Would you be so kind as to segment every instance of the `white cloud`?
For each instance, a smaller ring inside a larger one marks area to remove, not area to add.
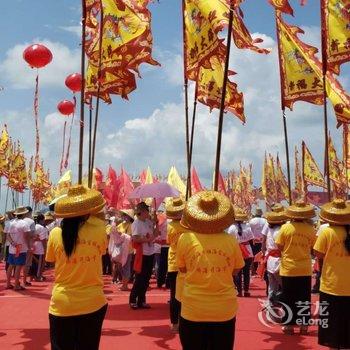
[[[41,40],[37,39],[30,43],[18,44],[6,52],[6,57],[0,64],[0,73],[5,83],[15,88],[20,89],[33,88],[36,74],[36,69],[31,69],[23,58],[23,52],[26,47],[34,43],[40,43],[48,47],[51,51],[53,55],[53,59],[51,63],[45,67],[39,70],[40,78],[40,86],[56,86],[63,87],[65,77],[70,74],[79,70],[80,62],[80,49],[71,49],[61,43],[47,40]]]
[[[81,25],[75,25],[71,26],[62,26],[59,28],[65,31],[73,34],[79,38],[81,38],[82,34],[82,29]]]

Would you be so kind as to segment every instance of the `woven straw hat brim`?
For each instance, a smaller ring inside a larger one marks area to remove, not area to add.
[[[166,210],[166,215],[168,219],[175,220],[180,220],[182,216],[183,212],[183,209],[182,211],[176,212],[167,212]]]
[[[77,185],[69,188],[67,196],[63,198],[59,199],[55,205],[55,213],[57,217],[62,218],[68,218],[82,216],[97,213],[103,209],[105,205],[105,201],[100,192],[93,190],[88,189],[81,185]]]
[[[301,220],[314,218],[316,214],[314,209],[312,206],[308,205],[304,207],[299,207],[293,205],[287,208],[286,207],[285,213],[288,218],[293,219],[299,219]]]
[[[25,208],[22,210],[16,209],[13,214],[17,216],[20,215],[24,215],[28,213],[29,211],[29,210]]]
[[[0,222],[3,222],[5,220],[5,216],[0,215]]]
[[[213,191],[201,191],[192,196],[188,201],[185,207],[180,224],[184,227],[199,233],[216,233],[221,232],[228,227],[234,222],[234,209],[229,199],[221,193]],[[207,203],[207,208],[203,208],[203,200],[209,196],[209,198],[213,198],[216,204],[212,206],[212,203]]]
[[[350,204],[346,204],[344,208],[337,208],[333,206],[333,203],[328,203],[321,207],[320,218],[326,222],[329,223],[337,225],[345,225],[350,224]]]
[[[131,209],[120,209],[119,212],[128,216],[133,219],[134,219],[134,211]]]

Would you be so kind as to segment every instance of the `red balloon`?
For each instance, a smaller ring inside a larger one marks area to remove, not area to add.
[[[73,92],[77,92],[81,91],[81,87],[82,79],[81,74],[77,73],[75,73],[68,76],[65,81],[65,85]]]
[[[75,109],[75,106],[73,102],[68,100],[64,100],[60,102],[59,102],[57,106],[58,109],[60,113],[66,116],[73,114]]]
[[[48,48],[43,45],[39,44],[35,44],[26,48],[23,53],[23,57],[26,62],[32,67],[37,68],[41,68],[45,66],[51,62],[53,57],[52,53],[51,52]]]

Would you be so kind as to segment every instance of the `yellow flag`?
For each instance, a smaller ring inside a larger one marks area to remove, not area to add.
[[[300,165],[299,154],[297,146],[295,146],[295,152],[294,157],[295,165],[294,176],[295,174],[294,181],[294,190],[295,194],[294,199],[298,200],[299,199],[304,198],[305,195],[304,190],[302,174],[302,170]]]
[[[221,103],[222,89],[224,77],[224,59],[220,56],[213,55],[210,59],[211,68],[200,67],[197,85],[197,97],[198,101],[210,107],[210,111],[214,108],[220,109]],[[225,110],[230,112],[239,118],[243,123],[245,122],[243,93],[239,92],[236,84],[228,80],[225,104]]]
[[[331,136],[329,134],[329,144],[328,148],[329,160],[329,176],[331,180],[340,184],[343,182],[342,173],[341,169],[342,167],[340,160],[338,158],[337,153],[332,140]]]
[[[315,55],[319,51],[315,48],[302,42],[297,35],[304,33],[300,28],[286,24],[280,16],[276,15],[279,44],[279,54],[281,71],[282,89],[282,96],[283,106],[292,109],[294,102],[301,100],[319,105],[323,104],[323,81],[322,64]],[[333,106],[338,123],[348,123],[350,120],[350,98],[341,85],[330,72],[327,72],[326,79],[326,89],[327,95]]]
[[[25,190],[27,183],[27,177],[26,162],[23,151],[18,143],[16,150],[12,154],[9,167],[8,176],[8,186],[18,192],[22,192]]]
[[[2,131],[0,139],[0,178],[1,176],[5,176],[7,175],[9,159],[8,158],[9,154],[10,144],[9,136],[6,125],[5,125]]]
[[[155,181],[153,181],[153,177],[150,167],[148,166],[146,171],[146,175],[145,184],[151,184]]]
[[[186,186],[182,180],[175,166],[172,166],[169,172],[167,182],[169,184],[175,188],[180,192],[182,196],[186,196]]]
[[[279,157],[279,155],[277,155],[276,164],[276,169],[275,173],[276,177],[276,189],[277,201],[280,202],[283,200],[288,200],[289,198],[289,189],[285,174],[283,172]]]
[[[302,142],[303,158],[303,177],[305,185],[306,186],[307,184],[325,188],[327,187],[325,183],[324,177],[322,173],[320,171],[318,166],[311,153],[307,147],[304,141]]]
[[[72,185],[72,172],[71,170],[67,170],[59,180],[56,187],[56,191],[55,196],[58,196],[63,194],[67,192],[69,187]]]
[[[262,192],[263,196],[268,204],[271,205],[277,201],[276,185],[276,181],[274,167],[274,161],[271,155],[267,158],[266,153],[265,156],[263,171],[262,190]]]
[[[349,6],[350,4],[348,0],[321,0],[322,11],[321,12],[321,21],[325,36],[325,47],[327,59],[327,68],[337,74],[340,74],[340,65],[350,60],[350,37],[349,33],[350,27],[350,17]]]

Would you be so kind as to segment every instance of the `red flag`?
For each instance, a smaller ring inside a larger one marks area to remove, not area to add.
[[[104,191],[104,196],[107,203],[109,207],[116,207],[118,203],[119,185],[119,183],[117,175],[115,170],[110,166],[109,167],[105,188]]]
[[[198,192],[203,190],[203,188],[196,170],[194,166],[192,169],[191,176],[192,195]]]
[[[117,209],[130,209],[132,206],[128,198],[129,194],[133,191],[134,187],[134,186],[129,176],[126,171],[122,167],[121,172],[121,173],[119,177],[119,194],[118,198]]]
[[[218,183],[218,191],[224,194],[225,195],[227,195],[227,192],[225,182],[223,177],[220,171],[219,170]],[[214,179],[212,180],[215,180],[215,171],[214,174]],[[214,181],[213,182],[214,184]]]
[[[268,0],[270,4],[276,8],[276,10],[278,10],[284,13],[294,16],[293,10],[288,0]]]

